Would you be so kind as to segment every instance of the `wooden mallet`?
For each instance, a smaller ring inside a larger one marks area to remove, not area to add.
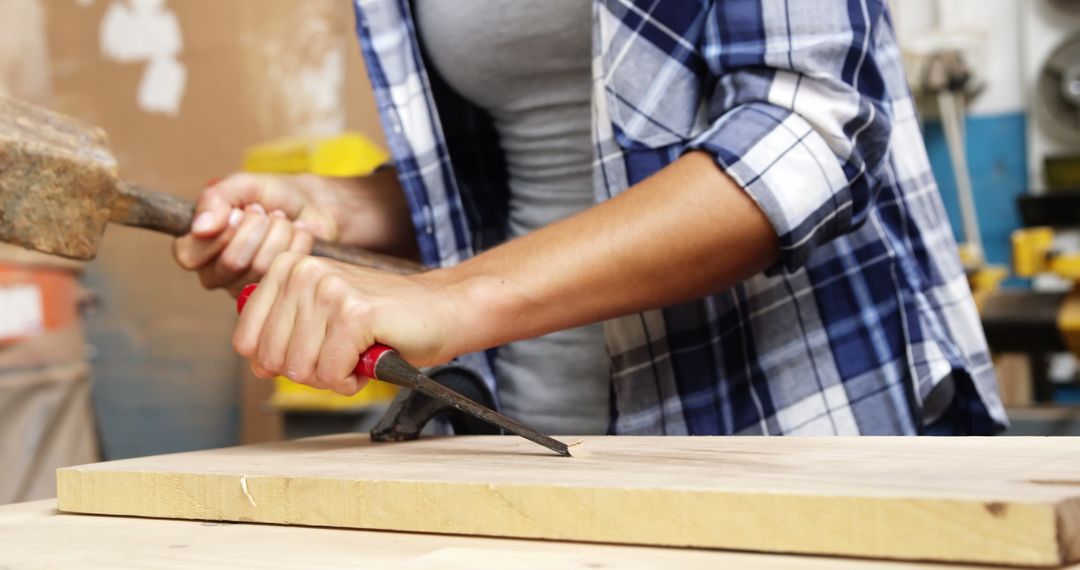
[[[110,151],[104,130],[30,104],[0,97],[0,241],[51,254],[82,260],[94,258],[108,222],[143,228],[175,236],[189,233],[194,207],[190,202],[125,181],[118,176],[116,162]],[[312,254],[357,265],[404,274],[423,271],[424,265],[359,249],[316,240]]]
[[[94,258],[106,226],[110,222],[153,230],[175,236],[188,234],[193,214],[193,204],[172,196],[148,190],[120,179],[103,130],[29,104],[0,98],[0,240],[49,254],[85,260]],[[362,355],[356,372],[369,377],[382,379],[415,390],[470,415],[535,442],[568,457],[568,446],[452,391],[413,368],[388,346],[376,345]],[[358,249],[316,242],[312,253],[357,265],[406,274],[424,270],[423,265]],[[238,300],[238,311],[256,286],[250,284]]]

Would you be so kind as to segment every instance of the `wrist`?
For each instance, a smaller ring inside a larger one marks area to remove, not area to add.
[[[501,343],[499,336],[498,317],[499,309],[504,303],[500,298],[500,286],[497,278],[474,272],[470,264],[466,263],[454,267],[432,270],[413,277],[431,288],[439,300],[439,311],[450,332],[446,341],[448,349],[454,356],[488,349]]]

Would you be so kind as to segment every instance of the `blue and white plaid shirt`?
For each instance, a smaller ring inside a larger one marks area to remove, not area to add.
[[[884,0],[594,0],[593,71],[594,189],[598,202],[617,195],[692,149],[703,150],[758,203],[778,232],[782,258],[773,268],[736,286],[684,304],[615,319],[605,324],[612,369],[612,432],[620,434],[916,434],[921,430],[923,398],[945,377],[957,381],[956,409],[969,433],[994,433],[1006,424],[986,343],[924,147]],[[425,67],[408,0],[356,0],[357,28],[388,142],[411,207],[424,262],[448,267],[505,239],[507,186],[504,163],[490,118],[455,94]],[[462,359],[490,375],[490,352]]]

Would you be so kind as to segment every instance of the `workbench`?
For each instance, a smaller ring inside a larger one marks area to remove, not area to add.
[[[1080,562],[1080,438],[1056,438],[588,437],[570,444],[575,457],[561,457],[523,438],[500,436],[432,437],[410,442],[375,443],[365,433],[341,435],[122,460],[60,469],[57,480],[59,510],[71,513],[204,521],[292,525],[297,535],[315,527],[551,541],[846,557],[1055,568]]]
[[[948,565],[805,556],[771,555],[710,550],[624,546],[527,540],[237,523],[206,522],[109,516],[63,514],[56,510],[54,499],[0,507],[0,567],[6,570],[62,568],[100,569],[147,568],[169,569],[246,568],[272,569],[317,568],[445,569],[510,568],[518,569],[591,568],[768,569],[835,570],[901,570],[953,568]],[[964,566],[969,570],[988,568],[983,566]]]

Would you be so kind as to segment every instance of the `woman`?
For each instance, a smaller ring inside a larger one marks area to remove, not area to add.
[[[306,384],[353,394],[365,381],[352,375],[357,354],[375,342],[390,344],[416,365],[432,365],[456,358],[496,379],[504,412],[549,432],[640,434],[980,434],[997,432],[1006,425],[983,335],[929,167],[884,2],[749,0],[619,2],[479,0],[357,3],[357,26],[395,166],[357,180],[234,176],[204,191],[193,233],[176,242],[180,265],[198,271],[205,286],[231,289],[262,278],[237,327],[233,343],[260,377],[282,374]],[[411,252],[438,269],[412,278],[389,275],[308,257],[311,235],[399,254]]]

